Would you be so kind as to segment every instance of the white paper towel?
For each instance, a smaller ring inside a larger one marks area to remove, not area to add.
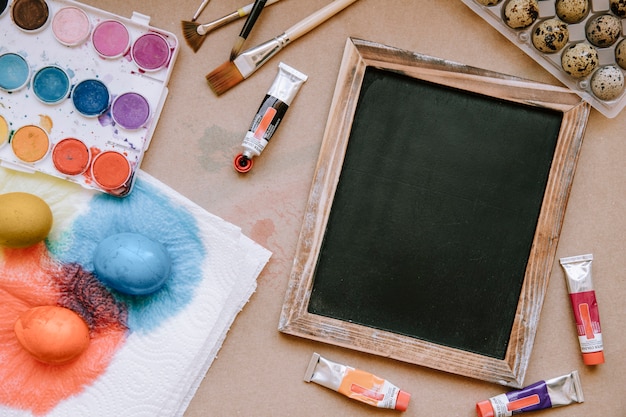
[[[140,170],[136,186],[143,183],[158,190],[159,198],[165,197],[196,218],[198,233],[208,254],[201,268],[203,276],[194,290],[193,299],[180,311],[150,331],[130,332],[122,348],[116,353],[106,372],[76,396],[65,399],[47,414],[52,417],[101,416],[182,416],[206,372],[215,358],[234,319],[256,289],[256,279],[271,256],[270,252],[242,234],[239,228],[207,212],[146,173]],[[0,192],[23,191],[46,197],[51,187],[55,187],[54,201],[71,202],[77,210],[67,217],[79,216],[83,207],[95,195],[93,191],[74,186],[59,185],[58,180],[39,175],[16,174],[0,168]],[[0,416],[30,416],[31,412],[0,405]],[[71,219],[63,219],[62,224],[56,224],[52,234],[63,234],[61,228],[71,226]]]

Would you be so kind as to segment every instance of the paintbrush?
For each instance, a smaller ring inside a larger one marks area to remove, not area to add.
[[[357,0],[335,0],[326,6],[297,23],[278,36],[257,46],[243,52],[232,61],[228,61],[218,67],[206,76],[209,85],[216,95],[221,95],[251,75],[266,62],[289,44],[321,24]]]
[[[237,10],[209,23],[201,24],[191,21],[181,21],[182,29],[185,40],[195,53],[197,52],[206,38],[206,35],[213,31],[249,14],[254,6],[254,2],[249,4]],[[281,0],[268,0],[266,6],[276,3]]]
[[[193,16],[191,20],[193,22],[195,22],[198,18],[199,16],[208,4],[210,0],[203,0],[196,12]]]
[[[231,51],[230,58],[231,61],[234,60],[241,50],[245,41],[261,13],[267,1],[268,0],[255,0],[254,5],[244,24],[244,25]]]

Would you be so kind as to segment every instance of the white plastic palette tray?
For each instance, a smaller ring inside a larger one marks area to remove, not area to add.
[[[131,192],[136,173],[147,150],[168,93],[167,85],[179,50],[179,42],[174,34],[149,26],[149,17],[135,12],[129,19],[69,0],[11,0],[0,14],[0,59],[22,60],[28,68],[27,80],[16,88],[10,85],[12,75],[0,66],[0,165],[25,172],[41,172],[116,196],[126,196]],[[24,30],[19,14],[30,7],[47,8],[47,21],[35,30]],[[89,22],[86,36],[75,42],[64,39],[77,35],[68,31],[68,24],[60,21],[62,16],[76,17],[82,11]],[[67,93],[51,101],[49,96],[54,95],[55,75],[60,75],[62,85],[65,72],[69,86]],[[112,32],[107,32],[98,38],[94,33],[107,26],[109,30],[117,28],[127,37],[127,45]],[[157,63],[141,61],[142,54],[147,59],[162,54]],[[91,99],[103,100],[95,108]],[[114,55],[115,48],[121,48],[121,53]]]
[[[492,26],[584,100],[608,118],[612,118],[619,114],[626,104],[626,95],[624,91],[616,98],[612,100],[602,100],[595,96],[591,89],[591,81],[593,74],[601,68],[611,65],[621,70],[622,74],[626,74],[625,70],[615,63],[615,49],[623,39],[626,32],[624,19],[622,19],[622,28],[619,39],[612,45],[608,47],[595,47],[598,53],[599,61],[595,71],[587,76],[580,78],[575,78],[566,73],[561,66],[561,55],[571,44],[580,43],[592,44],[586,39],[586,24],[599,15],[612,13],[610,9],[610,0],[589,0],[589,12],[583,20],[577,23],[567,25],[569,33],[569,41],[560,51],[552,53],[542,53],[532,44],[532,33],[538,24],[549,18],[556,18],[556,2],[552,0],[538,0],[539,15],[533,24],[523,29],[513,29],[504,22],[503,15],[503,10],[508,0],[502,0],[492,6],[483,6],[475,0],[460,0]]]

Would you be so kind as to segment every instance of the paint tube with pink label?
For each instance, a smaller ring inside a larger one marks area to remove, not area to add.
[[[259,108],[243,141],[243,152],[236,156],[234,160],[234,169],[241,173],[247,172],[252,168],[253,162],[252,158],[261,154],[275,132],[300,88],[303,83],[307,80],[308,76],[281,62],[278,66],[278,73]]]
[[[587,365],[595,365],[604,363],[603,344],[598,305],[592,281],[592,268],[593,254],[588,254],[559,259],[565,272],[568,289],[575,319],[578,337],[583,357],[583,362]]]
[[[482,401],[476,404],[476,410],[479,417],[507,417],[526,412],[559,407],[584,402],[584,398],[579,375],[576,370],[566,375],[543,381],[537,382],[519,390],[513,391],[495,396],[488,400]]]

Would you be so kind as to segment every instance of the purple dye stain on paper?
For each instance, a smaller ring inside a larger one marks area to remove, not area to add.
[[[150,107],[148,101],[141,94],[130,92],[121,95],[114,100],[111,111],[113,119],[117,124],[126,129],[133,130],[144,127],[150,115]]]

